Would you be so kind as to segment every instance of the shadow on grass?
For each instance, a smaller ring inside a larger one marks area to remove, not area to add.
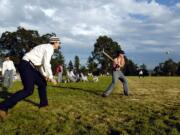
[[[80,91],[85,92],[99,96],[103,95],[102,94],[101,92],[98,92],[91,90],[84,89],[75,87],[70,87],[56,86],[52,86],[50,87],[60,88],[67,89],[76,90]]]
[[[3,101],[5,101],[13,95],[14,93],[7,92],[9,91],[5,88],[2,88],[0,92],[0,98],[3,99],[5,100]],[[35,106],[39,106],[39,104],[32,101],[28,99],[23,99],[23,101],[30,103]]]
[[[114,129],[111,129],[109,134],[107,135],[120,135],[120,132]]]

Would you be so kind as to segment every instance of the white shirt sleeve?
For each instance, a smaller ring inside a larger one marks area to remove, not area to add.
[[[44,67],[42,66],[40,66],[39,70],[42,75],[46,77],[47,77],[47,75],[44,70]]]
[[[13,61],[11,61],[11,66],[13,71],[16,72],[16,69],[14,65]]]
[[[50,79],[53,79],[53,76],[50,62],[51,60],[51,58],[53,54],[53,50],[51,51],[52,50],[48,50],[46,49],[44,54],[43,61],[43,67],[45,72]]]
[[[6,69],[6,65],[5,62],[3,62],[2,71],[2,75],[3,77]]]

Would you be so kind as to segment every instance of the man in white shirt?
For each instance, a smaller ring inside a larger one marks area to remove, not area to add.
[[[12,84],[13,80],[13,76],[16,71],[14,64],[12,60],[9,59],[11,58],[7,55],[5,58],[5,61],[3,63],[2,70],[3,84],[4,89],[8,89]]]
[[[83,82],[88,81],[87,75],[86,77],[81,71],[80,75]]]
[[[141,69],[139,72],[139,78],[143,77],[144,79],[143,71]]]
[[[56,80],[54,78],[52,73],[50,61],[52,56],[55,49],[59,49],[60,45],[60,41],[59,38],[55,37],[51,37],[50,39],[50,43],[46,44],[39,45],[33,48],[30,52],[26,53],[24,57],[22,59],[18,67],[22,82],[23,86],[24,86],[23,90],[18,91],[9,98],[0,104],[0,116],[2,119],[6,117],[7,113],[7,111],[15,105],[15,104],[29,96],[33,93],[35,83],[38,87],[38,90],[40,101],[39,109],[48,105],[48,103],[46,91],[47,82],[45,82],[49,80],[55,84],[57,84]]]
[[[67,76],[69,80],[69,81],[74,82],[78,81],[77,80],[77,79],[73,71],[72,70],[68,71],[67,69]]]

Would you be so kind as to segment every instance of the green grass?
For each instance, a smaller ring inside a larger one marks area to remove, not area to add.
[[[102,92],[104,91],[111,81],[111,77],[102,77],[98,83],[89,82],[83,83],[84,82],[74,83],[64,83],[57,86],[50,84],[48,86],[48,95],[49,103],[48,110],[39,110],[35,103],[39,103],[39,97],[38,99],[37,89],[35,89],[34,93],[24,101],[19,102],[16,106],[9,111],[9,115],[7,119],[0,123],[0,135],[11,135],[15,134],[26,135],[31,135],[42,134],[52,135],[56,134],[61,135],[120,135],[118,134],[127,135],[179,135],[180,133],[180,77],[149,77],[141,79],[134,77],[127,77],[129,85],[130,93],[129,97],[123,96],[122,85],[117,85],[113,92],[110,96],[105,98],[101,97]],[[21,82],[15,82],[13,87],[8,91],[12,93],[22,88]],[[3,101],[3,93],[0,99],[0,101]]]

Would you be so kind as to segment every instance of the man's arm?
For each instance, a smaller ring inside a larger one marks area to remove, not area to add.
[[[49,79],[53,79],[53,76],[50,62],[53,52],[49,52],[46,50],[44,54],[43,63],[44,70],[47,75],[47,76]]]
[[[6,66],[4,61],[3,63],[2,70],[2,75],[3,77],[5,72],[6,68],[5,70]]]
[[[15,73],[16,73],[16,69],[14,65],[13,61],[11,61],[12,64],[11,65],[14,72]]]
[[[53,50],[52,52],[48,52],[51,50],[46,50],[44,54],[43,63],[44,70],[47,75],[48,76],[45,76],[47,80],[49,80],[55,84],[57,84],[57,83],[53,76],[50,62],[51,60],[52,54],[53,56]]]

